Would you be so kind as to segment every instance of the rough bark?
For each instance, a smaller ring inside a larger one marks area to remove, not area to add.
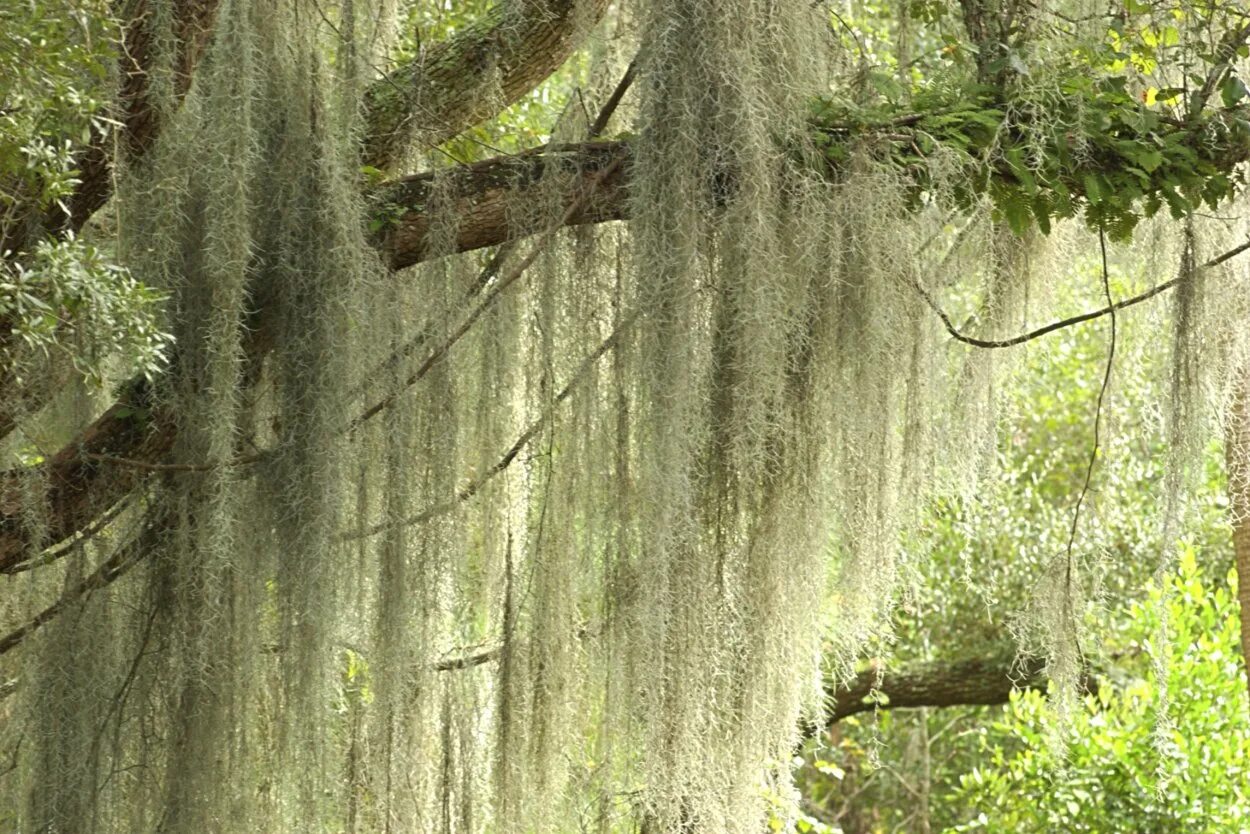
[[[566,224],[577,225],[625,218],[627,207],[626,182],[630,147],[622,142],[590,142],[585,144],[541,149],[513,157],[500,157],[465,166],[445,175],[451,182],[438,182],[432,173],[406,177],[386,187],[374,203],[378,219],[386,225],[378,241],[392,269],[407,267],[430,257],[426,240],[432,217],[427,208],[433,201],[436,187],[441,198],[455,201],[448,208],[456,218],[456,251],[463,252],[491,246],[543,231],[548,219],[538,220],[522,211],[531,193],[554,178],[562,184],[563,210],[573,209]]]
[[[891,669],[876,661],[850,681],[832,691],[833,706],[828,717],[831,724],[856,714],[882,709],[976,705],[1000,705],[1008,702],[1011,692],[1017,689],[1044,690],[1048,683],[1042,662],[1035,659],[1017,661],[1013,650],[1005,649],[989,655],[950,661],[935,661],[914,663]],[[879,692],[881,699],[870,697]]]
[[[394,166],[412,142],[433,146],[491,117],[524,96],[559,68],[604,14],[609,0],[508,0],[491,8],[483,17],[449,39],[423,50],[415,59],[399,67],[368,90],[365,104],[366,124],[365,163],[384,171]]]
[[[175,425],[171,415],[149,411],[144,386],[132,386],[131,394],[112,406],[79,436],[40,467],[28,472],[7,472],[0,481],[0,573],[21,569],[42,547],[69,538],[134,490],[152,471],[140,462],[160,460],[172,447]],[[45,488],[44,516],[41,525],[30,525],[24,508],[26,491],[30,488]]]

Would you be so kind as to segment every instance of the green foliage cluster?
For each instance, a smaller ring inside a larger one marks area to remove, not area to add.
[[[142,374],[150,378],[163,364],[172,338],[161,330],[160,304],[166,296],[136,280],[128,270],[111,262],[99,249],[72,236],[61,240],[46,239],[38,243],[25,261],[0,261],[0,318],[7,322],[13,343],[43,355],[63,353],[83,377],[96,384],[103,384],[110,369],[128,375]],[[124,367],[111,369],[106,362],[116,356]]]
[[[974,818],[948,831],[1071,832],[1075,834],[1135,834],[1146,831],[1180,831],[1215,834],[1246,830],[1250,823],[1250,710],[1241,666],[1234,572],[1229,573],[1226,585],[1214,586],[1203,578],[1192,550],[1182,557],[1178,576],[1167,579],[1165,591],[1154,590],[1149,601],[1133,606],[1132,634],[1142,653],[1159,651],[1154,640],[1161,608],[1167,612],[1173,647],[1166,678],[1170,698],[1166,718],[1160,715],[1160,686],[1145,661],[1142,677],[1124,686],[1107,685],[1085,699],[1084,708],[1064,730],[1068,758],[1056,761],[1041,730],[1044,698],[1038,692],[1016,696],[1004,720],[992,724],[980,739],[985,763],[964,776],[953,800],[969,809]]]
[[[0,4],[0,211],[6,226],[32,202],[45,209],[67,198],[77,183],[75,155],[89,143],[92,132],[105,133],[109,124],[104,109],[114,56],[116,25],[107,0],[55,0],[51,2],[19,2]]]
[[[1113,240],[1128,240],[1140,220],[1156,215],[1164,205],[1178,219],[1205,205],[1213,209],[1232,198],[1245,179],[1235,165],[1250,155],[1250,125],[1236,89],[1224,96],[1230,106],[1186,120],[1173,119],[1132,96],[1122,75],[1097,79],[1074,71],[1053,88],[1015,96],[1008,108],[988,88],[930,92],[915,96],[905,107],[887,102],[861,107],[827,97],[814,102],[812,113],[816,142],[835,169],[846,165],[853,153],[864,149],[902,170],[913,184],[912,199],[917,206],[937,199],[967,210],[988,196],[996,213],[1019,235],[1034,225],[1048,234],[1054,221],[1081,215],[1092,229],[1104,229]]]
[[[1013,650],[1012,626],[1037,598],[1039,583],[1065,550],[1074,498],[1082,484],[1093,438],[1091,421],[1107,350],[1105,326],[1067,328],[1031,345],[1016,374],[1001,390],[1003,413],[993,477],[984,479],[974,495],[947,497],[930,507],[922,532],[910,545],[920,577],[895,616],[892,666]],[[1081,570],[1101,604],[1088,612],[1086,649],[1109,659],[1100,667],[1113,679],[1139,674],[1140,658],[1130,659],[1140,627],[1131,622],[1130,602],[1140,598],[1163,549],[1160,494],[1165,482],[1166,433],[1154,412],[1164,395],[1167,357],[1158,355],[1154,311],[1126,312],[1118,338],[1113,394],[1104,406],[1104,419],[1116,429],[1102,439],[1090,513],[1079,527],[1075,546]],[[983,764],[982,737],[1001,708],[953,707],[936,710],[888,711],[842,720],[836,736],[809,750],[801,786],[809,807],[852,832],[918,830],[921,817],[936,831],[967,821],[978,813],[956,795],[960,776]],[[1223,576],[1231,562],[1221,449],[1212,444],[1203,457],[1204,470],[1187,501],[1184,528],[1204,572]],[[1092,252],[1053,275],[1059,309],[1089,309],[1100,302],[1097,258]],[[1117,297],[1134,294],[1159,279],[1147,259],[1112,249],[1110,286]],[[1038,714],[1035,733],[1049,721]]]
[[[161,330],[161,294],[139,282],[127,269],[116,264],[108,250],[69,235],[54,235],[59,220],[46,229],[48,216],[69,217],[68,199],[79,183],[80,159],[90,143],[108,135],[114,123],[107,113],[120,30],[108,0],[56,0],[52,2],[11,3],[0,6],[0,239],[22,251],[5,253],[0,266],[0,318],[4,323],[0,367],[20,378],[34,368],[30,360],[61,355],[86,379],[100,386],[109,373],[153,375],[162,365],[171,338]]]

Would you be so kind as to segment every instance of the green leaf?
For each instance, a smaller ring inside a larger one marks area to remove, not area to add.
[[[1135,160],[1147,173],[1152,174],[1161,166],[1164,160],[1164,156],[1162,152],[1156,149],[1143,150],[1137,155]]]
[[[1031,206],[1018,191],[1012,190],[1006,192],[1005,197],[1000,204],[1000,209],[1012,232],[1018,236],[1023,236],[1029,227],[1032,220],[1033,214]]]
[[[1240,78],[1234,75],[1230,75],[1225,79],[1220,88],[1222,101],[1225,107],[1232,107],[1246,97],[1248,91],[1246,86]]]
[[[1051,230],[1050,217],[1050,207],[1045,198],[1039,195],[1032,200],[1031,205],[1032,212],[1040,230],[1045,235],[1049,235]]]
[[[1187,200],[1183,197],[1171,185],[1165,184],[1160,187],[1160,192],[1167,203],[1172,217],[1177,220],[1182,219],[1188,215],[1190,211],[1190,206]]]
[[[1086,172],[1082,177],[1082,181],[1084,188],[1085,197],[1091,204],[1100,202],[1102,198],[1102,194],[1096,174]]]

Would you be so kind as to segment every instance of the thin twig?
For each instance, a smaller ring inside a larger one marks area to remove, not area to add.
[[[913,287],[934,313],[938,315],[950,336],[961,343],[984,349],[997,349],[1013,347],[1029,342],[1060,329],[1096,319],[1143,302],[1175,287],[1185,280],[1185,274],[1155,286],[1139,294],[1099,309],[1056,321],[1028,332],[1010,338],[994,340],[984,339],[966,335],[956,328],[949,316],[926,289],[917,281],[913,280]],[[1203,263],[1199,268],[1213,268],[1250,249],[1250,240]]]
[[[608,123],[618,107],[623,97],[631,86],[636,76],[637,55],[631,61],[615,89],[606,101],[588,131],[588,139],[593,140],[599,137],[606,128]]]
[[[219,463],[191,464],[179,464],[155,463],[136,459],[96,453],[82,452],[84,459],[158,472],[208,472],[224,467],[241,466],[258,462],[265,457],[265,453],[260,453]]]
[[[53,603],[26,622],[0,639],[0,655],[4,654],[22,643],[28,636],[61,613],[69,605],[97,590],[107,586],[123,575],[146,555],[148,548],[141,546],[141,538],[120,549],[102,563],[93,573],[65,592]]]
[[[47,549],[37,556],[7,567],[0,570],[4,574],[16,574],[41,567],[59,559],[74,550],[82,547],[109,526],[133,503],[135,493],[130,493],[119,502],[100,516],[74,538],[55,547]]]
[[[1074,548],[1083,504],[1091,486],[1093,474],[1100,448],[1101,426],[1105,400],[1110,384],[1117,344],[1117,323],[1116,308],[1111,295],[1105,233],[1100,227],[1099,236],[1102,282],[1110,317],[1110,327],[1108,351],[1103,377],[1096,403],[1093,427],[1093,439],[1083,482],[1074,508],[1065,551],[1065,581],[1063,606],[1064,626],[1069,629],[1076,655],[1084,666],[1084,658],[1072,604],[1073,598]]]
[[[582,193],[568,207],[557,224],[548,229],[525,257],[500,280],[455,330],[450,333],[427,357],[420,367],[408,377],[400,389],[392,392],[353,419],[348,428],[353,430],[396,402],[403,390],[414,385],[428,373],[472,327],[476,322],[510,286],[518,280],[545,249],[545,245],[584,207],[601,183],[611,176],[622,163],[622,159],[618,157],[596,175]]]
[[[556,407],[568,398],[576,388],[589,376],[589,372],[600,358],[616,345],[627,331],[639,318],[639,312],[634,312],[621,321],[620,325],[590,354],[585,358],[571,379],[556,395],[541,415],[529,425],[509,448],[495,463],[479,476],[458,491],[452,499],[425,509],[405,519],[380,523],[363,530],[344,535],[346,541],[372,536],[396,527],[420,524],[449,512],[478,493],[489,481],[509,467],[528,443],[533,440],[553,417]]]
[[[1093,441],[1083,483],[1074,510],[1065,552],[1067,560],[1067,580],[1070,586],[1072,569],[1072,554],[1082,506],[1091,484],[1092,477],[1100,447],[1100,435],[1104,404],[1112,373],[1117,343],[1117,323],[1116,308],[1111,295],[1105,238],[1101,229],[1099,235],[1103,288],[1110,312],[1110,330],[1108,352],[1103,378],[1097,399],[1093,427]]]

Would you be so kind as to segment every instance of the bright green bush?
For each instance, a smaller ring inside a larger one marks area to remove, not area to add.
[[[951,801],[966,808],[966,822],[947,831],[1036,832],[1070,832],[1074,834],[1146,834],[1153,832],[1228,834],[1250,831],[1250,705],[1238,647],[1239,633],[1234,573],[1220,586],[1204,582],[1192,550],[1182,557],[1178,575],[1168,580],[1166,594],[1154,589],[1148,601],[1133,607],[1130,636],[1141,652],[1139,678],[1126,682],[1104,683],[1061,731],[1066,754],[1056,755],[1046,735],[1043,696],[1027,692],[1015,697],[1004,719],[990,726],[982,735],[983,765],[964,775]],[[1161,692],[1149,655],[1154,652],[1160,612],[1166,610],[1170,635],[1166,718],[1160,721]]]

